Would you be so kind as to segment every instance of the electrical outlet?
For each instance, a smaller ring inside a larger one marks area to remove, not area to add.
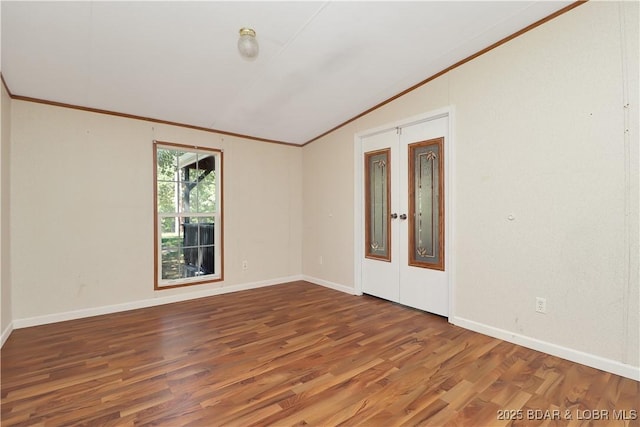
[[[245,259],[242,263],[242,270],[247,270],[248,268],[248,261],[246,260]]]
[[[539,313],[545,314],[546,312],[546,299],[541,297],[536,297],[536,302],[535,311]]]

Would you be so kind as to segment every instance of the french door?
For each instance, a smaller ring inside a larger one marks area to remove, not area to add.
[[[448,128],[448,115],[381,131],[361,138],[362,160],[364,164],[362,187],[364,207],[362,224],[363,228],[362,289],[365,293],[444,316],[448,315],[449,299],[447,260],[444,255],[447,242],[448,213],[445,208],[447,185],[447,171],[445,159],[447,152]]]

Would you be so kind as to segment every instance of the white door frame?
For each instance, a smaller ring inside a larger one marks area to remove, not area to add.
[[[424,113],[408,118],[356,133],[354,137],[354,254],[354,290],[357,295],[363,295],[362,282],[362,270],[364,230],[364,177],[362,139],[371,135],[392,129],[406,127],[421,122],[433,120],[448,116],[448,139],[445,143],[445,172],[448,185],[446,189],[445,210],[448,214],[445,223],[445,257],[448,276],[449,310],[448,317],[449,321],[455,317],[455,260],[455,214],[455,153],[454,108],[451,106]]]

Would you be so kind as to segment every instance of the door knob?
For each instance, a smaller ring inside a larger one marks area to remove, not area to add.
[[[405,214],[401,214],[400,217],[401,220],[405,220],[407,219],[407,215]]]
[[[398,217],[397,213],[393,213],[390,215],[392,219],[396,219]]]

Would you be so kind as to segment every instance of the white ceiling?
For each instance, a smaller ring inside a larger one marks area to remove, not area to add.
[[[1,1],[1,72],[12,94],[215,129],[259,138],[302,144],[501,39],[566,6],[572,1],[443,1],[271,2],[216,1],[132,2],[28,2]],[[260,56],[252,62],[241,58],[236,49],[239,28],[245,26],[255,29],[260,46]]]

